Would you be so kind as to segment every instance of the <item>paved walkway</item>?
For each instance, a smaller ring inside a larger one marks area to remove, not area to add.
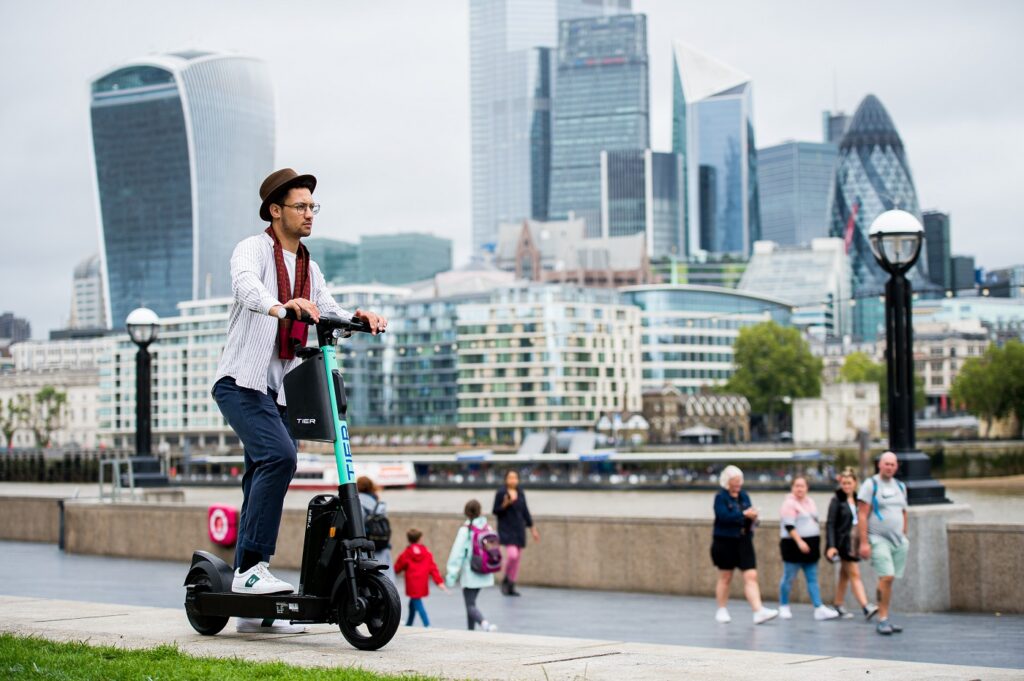
[[[860,618],[844,621],[814,622],[808,605],[794,605],[795,619],[753,626],[745,603],[732,601],[733,623],[721,626],[713,621],[714,605],[712,599],[643,594],[524,587],[522,598],[506,598],[492,588],[481,593],[479,604],[486,615],[500,627],[500,633],[529,635],[528,640],[562,641],[535,637],[567,637],[566,650],[573,649],[575,637],[633,644],[664,644],[716,649],[720,659],[729,660],[734,651],[795,654],[802,660],[839,657],[876,658],[861,662],[861,669],[882,669],[875,665],[895,661],[974,665],[1024,670],[1024,615],[1004,616],[943,613],[893,616],[907,628],[901,635],[884,638]],[[108,604],[164,608],[162,617],[177,628],[168,631],[177,638],[191,633],[183,614],[183,580],[187,566],[163,561],[145,561],[67,554],[48,544],[0,542],[0,592],[19,597],[94,601]],[[442,629],[464,635],[465,617],[461,597],[434,591],[425,604],[432,620],[431,635]],[[416,628],[402,628],[403,636],[424,633],[418,622]],[[296,574],[281,570],[281,576],[297,583]],[[334,639],[335,647],[348,647],[341,638]],[[335,628],[325,629],[340,637]],[[706,649],[701,655],[714,657]],[[593,641],[586,645],[604,646]],[[987,673],[974,678],[989,678]]]
[[[854,677],[878,680],[1021,679],[1021,671],[978,667],[955,666],[810,655],[730,651],[704,648],[495,633],[490,634],[434,628],[402,628],[390,644],[376,652],[363,652],[350,648],[333,626],[316,625],[307,634],[270,636],[237,634],[229,629],[214,638],[194,634],[179,610],[18,597],[0,596],[0,631],[39,636],[58,641],[82,641],[128,648],[144,648],[172,642],[187,654],[280,662],[308,666],[356,666],[384,673],[421,673],[447,678],[490,680],[587,679],[591,681],[649,680],[714,678],[735,681],[771,681],[795,678],[829,678]]]

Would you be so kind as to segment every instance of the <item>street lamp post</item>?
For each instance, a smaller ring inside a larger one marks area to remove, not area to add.
[[[151,362],[148,346],[158,336],[159,318],[154,311],[147,308],[137,308],[130,313],[126,319],[126,327],[131,339],[138,347],[136,358],[136,456],[151,456]]]
[[[931,477],[929,456],[916,449],[914,406],[914,374],[912,308],[912,285],[905,275],[919,258],[924,237],[923,227],[913,214],[900,210],[891,210],[883,213],[874,220],[869,231],[870,245],[877,262],[890,276],[885,289],[887,387],[889,426],[889,447],[897,455],[899,462],[899,476],[907,486],[908,502],[913,505],[922,504],[948,503],[943,485]]]

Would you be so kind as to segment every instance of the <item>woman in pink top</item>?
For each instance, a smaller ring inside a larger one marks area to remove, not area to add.
[[[805,575],[809,595],[815,608],[814,617],[818,620],[834,619],[839,616],[836,611],[823,604],[818,583],[818,561],[820,557],[820,528],[816,503],[808,495],[808,484],[806,478],[798,476],[793,479],[790,494],[786,496],[780,511],[780,549],[784,566],[783,576],[780,585],[780,619],[791,619],[792,615],[789,605],[789,596],[793,580],[801,570]]]

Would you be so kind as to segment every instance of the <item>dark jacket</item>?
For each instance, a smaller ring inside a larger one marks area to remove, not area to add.
[[[837,548],[841,558],[848,560],[857,559],[857,551],[854,545],[853,520],[853,513],[849,507],[845,493],[840,488],[831,500],[827,516],[826,531],[826,550],[833,547]]]
[[[745,491],[740,490],[737,498],[733,498],[726,489],[722,489],[717,494],[714,500],[714,508],[715,516],[713,536],[738,538],[742,536],[753,534],[753,524],[751,520],[743,516],[743,512],[752,506],[751,500]]]
[[[526,529],[533,526],[533,522],[527,504],[523,490],[519,487],[517,491],[518,495],[516,501],[507,507],[501,508],[508,489],[503,486],[497,491],[493,507],[493,513],[497,519],[499,540],[502,545],[514,545],[520,547],[526,547]]]

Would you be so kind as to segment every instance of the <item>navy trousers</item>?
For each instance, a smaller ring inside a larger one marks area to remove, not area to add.
[[[261,554],[265,562],[274,554],[282,514],[284,498],[296,469],[297,443],[291,436],[287,426],[286,409],[276,404],[276,393],[268,389],[267,395],[254,390],[237,386],[233,378],[226,377],[219,380],[213,388],[213,396],[220,410],[241,441],[244,449],[245,469],[242,483],[243,500],[239,521],[239,536],[236,548],[235,567],[239,567],[243,552],[247,550]]]

